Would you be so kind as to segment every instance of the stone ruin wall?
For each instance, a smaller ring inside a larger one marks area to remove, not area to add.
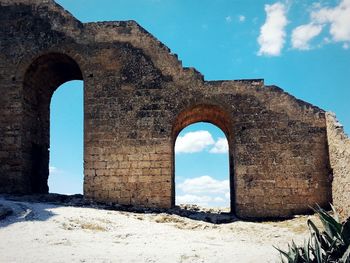
[[[343,126],[337,121],[336,116],[332,113],[326,113],[327,127],[327,133],[329,148],[329,157],[333,175],[332,190],[333,204],[343,220],[350,217],[350,140],[346,134],[344,133]]]
[[[229,142],[231,209],[237,216],[244,218],[283,217],[306,212],[317,203],[325,207],[331,200],[331,189],[325,111],[297,99],[275,86],[265,86],[263,80],[205,81],[202,75],[192,68],[183,68],[177,56],[134,21],[116,22],[81,23],[52,1],[18,0],[14,1],[0,0],[0,44],[0,135],[0,193],[24,193],[47,192],[49,145],[49,107],[52,94],[64,82],[75,79],[84,80],[84,197],[103,202],[114,202],[127,205],[168,208],[174,206],[175,198],[174,143],[179,132],[188,125],[200,121],[211,122],[223,130]]]

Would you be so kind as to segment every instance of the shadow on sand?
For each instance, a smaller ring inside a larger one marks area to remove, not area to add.
[[[56,215],[48,209],[57,207],[57,205],[46,203],[40,203],[39,205],[33,206],[28,202],[24,201],[18,201],[20,202],[5,199],[0,196],[0,228],[8,226],[12,224],[27,221],[44,221]]]
[[[229,223],[238,221],[238,218],[234,214],[216,209],[206,209],[193,205],[182,205],[169,209],[147,208],[138,207],[114,204],[103,204],[87,200],[81,195],[42,194],[37,194],[33,195],[0,195],[0,227],[4,227],[17,222],[26,221],[44,221],[56,215],[48,209],[63,206],[87,207],[99,209],[130,212],[142,214],[151,214],[164,213],[170,215],[176,215],[194,220],[218,224]],[[31,206],[30,203],[36,203],[40,205]],[[1,218],[1,211],[3,211],[3,218]]]

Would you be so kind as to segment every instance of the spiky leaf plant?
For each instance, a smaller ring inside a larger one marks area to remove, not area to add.
[[[284,263],[350,263],[350,217],[342,223],[339,220],[338,214],[332,205],[333,215],[318,206],[315,210],[321,220],[324,229],[322,231],[310,220],[306,221],[309,227],[310,236],[307,242],[305,242],[303,246],[297,246],[292,240],[292,244],[288,246],[288,250],[286,251],[276,248],[281,253],[281,262]]]

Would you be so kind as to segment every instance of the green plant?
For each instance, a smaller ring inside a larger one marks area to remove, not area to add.
[[[339,220],[339,218],[333,206],[332,205],[333,215],[332,215],[317,205],[317,209],[314,210],[318,215],[325,229],[321,232],[316,225],[310,220],[307,221],[310,233],[310,237],[306,243],[305,241],[303,246],[297,246],[292,240],[292,244],[288,246],[288,250],[284,251],[275,247],[281,254],[281,262],[286,263],[350,263],[350,219],[348,219],[342,223]]]

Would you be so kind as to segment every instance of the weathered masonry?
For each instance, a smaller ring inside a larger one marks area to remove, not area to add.
[[[332,170],[328,148],[326,115],[323,110],[297,99],[274,86],[265,86],[262,80],[204,81],[202,75],[192,68],[184,68],[173,53],[134,21],[114,22],[82,23],[51,0],[0,0],[0,193],[44,193],[48,191],[47,181],[48,177],[50,104],[52,93],[63,83],[72,80],[84,80],[84,197],[100,201],[139,206],[168,208],[174,206],[174,142],[179,132],[188,125],[200,121],[213,123],[224,131],[229,141],[231,200],[231,210],[241,217],[282,217],[304,212],[316,203],[324,206],[332,201]],[[333,169],[334,177],[338,171],[344,179],[341,184],[349,185],[349,169]],[[349,158],[333,150],[335,166],[339,158]]]

